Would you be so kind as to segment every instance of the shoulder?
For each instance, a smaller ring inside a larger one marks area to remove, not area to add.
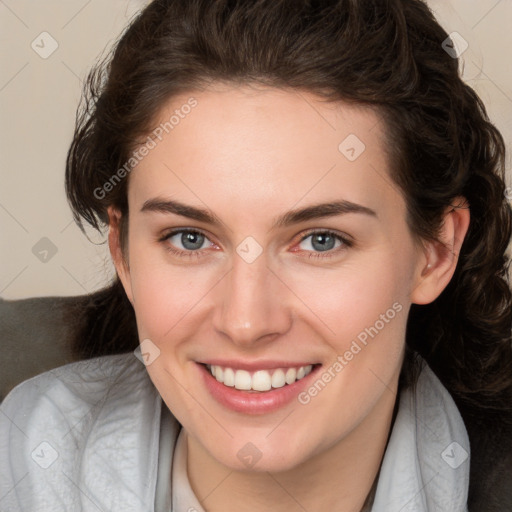
[[[430,368],[421,375],[418,383],[422,388],[418,398],[421,407],[429,409],[433,411],[428,424],[429,429],[435,427],[436,423],[434,408],[435,403],[444,403],[444,409],[449,402],[450,417],[461,416],[468,437],[470,457],[470,468],[468,492],[468,506],[469,512],[501,512],[507,510],[512,510],[512,488],[510,484],[512,480],[512,399],[509,400],[510,407],[501,411],[470,406],[459,400],[455,400],[445,389],[442,383]]]
[[[0,410],[12,420],[16,417],[24,426],[36,415],[46,415],[48,411],[57,408],[68,417],[72,417],[74,412],[105,399],[113,393],[118,394],[129,388],[144,386],[148,383],[148,377],[143,365],[131,354],[125,354],[99,357],[71,363],[40,374],[17,385],[7,396],[0,406]]]
[[[140,464],[136,471],[145,472],[149,479],[158,453],[158,441],[161,398],[151,382],[144,366],[133,353],[119,355],[105,356],[69,364],[39,375],[20,384],[9,393],[0,407],[0,496],[7,496],[6,501],[13,500],[11,510],[21,510],[20,499],[24,504],[23,509],[30,510],[40,509],[51,505],[53,510],[67,510],[80,504],[84,494],[77,492],[80,485],[92,489],[106,501],[101,503],[108,507],[115,494],[110,489],[114,477],[131,486],[136,479],[133,461]],[[125,499],[130,496],[125,490]],[[134,509],[128,505],[126,510]]]

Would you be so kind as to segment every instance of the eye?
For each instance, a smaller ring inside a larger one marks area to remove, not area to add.
[[[332,257],[353,246],[353,242],[346,237],[332,231],[326,230],[310,231],[299,241],[300,251],[310,252],[308,258],[327,258]],[[180,257],[199,257],[204,256],[204,249],[214,245],[205,234],[198,230],[194,229],[180,229],[169,232],[158,240],[165,243],[166,250]]]
[[[205,241],[209,241],[205,234],[200,231],[193,229],[181,229],[179,230],[175,230],[165,235],[158,240],[161,242],[165,242],[166,248],[168,251],[181,257],[199,257],[203,255],[202,251]],[[213,245],[210,241],[209,246]]]
[[[332,231],[320,230],[311,231],[302,238],[299,244],[302,245],[301,249],[308,251],[312,250],[317,252],[313,252],[307,257],[312,258],[325,258],[332,257],[338,254],[342,251],[353,246],[353,242],[346,237]],[[311,240],[306,242],[309,238]]]

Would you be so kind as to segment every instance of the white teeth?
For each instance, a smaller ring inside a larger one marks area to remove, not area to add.
[[[252,377],[252,389],[258,391],[269,391],[272,387],[271,377],[268,371],[256,371]]]
[[[215,366],[214,369],[214,375],[217,381],[221,382],[222,384],[224,381],[224,372],[221,366]]]
[[[282,369],[278,369],[276,370],[275,370],[272,376],[271,385],[274,388],[278,388],[282,387],[286,384],[285,375],[284,371]]]
[[[297,371],[295,368],[289,368],[286,373],[285,378],[287,384],[291,384],[296,381]]]
[[[251,377],[250,373],[244,370],[237,370],[235,374],[234,385],[236,389],[243,390],[251,390]]]
[[[226,367],[226,368],[216,365],[207,365],[210,372],[215,378],[219,382],[229,387],[234,387],[239,390],[243,390],[247,391],[252,390],[262,392],[292,384],[297,380],[299,380],[306,376],[312,371],[313,365],[302,366],[295,368],[280,368],[273,370],[258,370],[252,374],[245,370],[236,370]]]
[[[230,368],[225,368],[224,371],[223,378],[224,376],[224,382],[223,380],[224,385],[231,387],[234,387],[235,383],[235,376],[234,371]]]

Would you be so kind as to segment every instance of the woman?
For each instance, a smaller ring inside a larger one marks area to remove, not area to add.
[[[93,296],[74,348],[85,361],[65,366],[19,385],[2,405],[2,489],[9,510],[91,510],[224,511],[239,510],[447,511],[497,509],[473,480],[480,446],[471,444],[463,418],[509,420],[512,385],[511,306],[505,251],[511,235],[511,209],[505,198],[503,138],[489,121],[479,97],[459,78],[457,59],[442,47],[448,37],[421,1],[287,0],[154,0],[119,40],[111,59],[90,74],[86,98],[67,159],[66,189],[77,223],[109,228],[109,246],[118,276],[112,286]],[[508,497],[492,495],[502,511]]]

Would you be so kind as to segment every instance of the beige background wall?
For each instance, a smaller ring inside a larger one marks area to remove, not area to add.
[[[91,236],[96,245],[88,241],[74,224],[64,194],[64,160],[71,138],[82,78],[107,45],[111,44],[130,19],[148,1],[142,0],[0,0],[0,210],[0,296],[9,299],[33,296],[76,295],[92,291],[106,284],[112,273],[107,247],[99,236],[91,231]],[[457,31],[469,42],[469,48],[464,54],[464,77],[480,94],[487,106],[492,119],[505,136],[509,149],[512,144],[512,71],[511,61],[512,35],[512,0],[433,0],[429,3],[448,32]],[[512,186],[512,174],[508,175],[508,185]],[[55,45],[59,45],[51,55],[47,55]],[[511,168],[509,156],[507,169]]]

